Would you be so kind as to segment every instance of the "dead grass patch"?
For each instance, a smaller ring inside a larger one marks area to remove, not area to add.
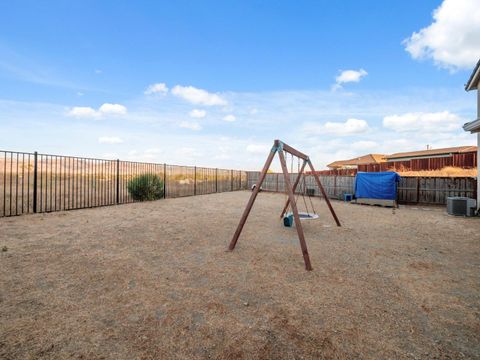
[[[324,204],[315,204],[320,214],[319,220],[305,222],[305,233],[314,270],[305,272],[295,229],[284,228],[278,217],[285,197],[277,194],[260,194],[235,251],[225,252],[250,192],[235,192],[101,208],[0,219],[0,246],[8,246],[8,252],[0,252],[0,359],[70,358],[151,359],[259,359],[436,358],[478,358],[480,354],[479,322],[480,288],[478,235],[480,231],[480,219],[448,217],[440,207],[430,211],[401,207],[393,215],[391,209],[333,203],[344,227],[336,228]]]

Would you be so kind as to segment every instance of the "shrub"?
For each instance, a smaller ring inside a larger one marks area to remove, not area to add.
[[[135,177],[129,180],[127,187],[130,194],[134,200],[138,201],[155,200],[160,199],[164,197],[164,186],[163,181],[158,175],[152,174],[143,174]]]

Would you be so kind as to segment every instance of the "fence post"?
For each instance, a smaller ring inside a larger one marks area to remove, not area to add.
[[[420,200],[420,177],[417,177],[416,192],[416,203],[418,204]]]
[[[337,195],[337,175],[334,175],[334,196],[336,199]]]
[[[279,190],[279,180],[278,182],[279,178],[279,173],[277,173],[276,176],[276,192],[280,191]]]
[[[218,190],[218,168],[216,168],[215,171],[215,191],[217,194]]]
[[[196,194],[197,178],[197,168],[198,167],[194,166],[194,197]]]
[[[473,198],[476,199],[477,199],[478,194],[477,193],[478,186],[477,184],[480,180],[480,178],[477,177],[477,179],[467,179],[467,182],[470,182],[470,180],[473,184]],[[479,204],[477,204],[477,209],[479,206]]]
[[[164,163],[163,180],[164,180],[163,183],[164,199],[166,198],[166,182],[167,178],[166,173],[166,163]]]
[[[119,204],[120,196],[119,192],[120,188],[120,179],[119,177],[120,173],[119,168],[120,164],[120,160],[118,158],[116,162],[117,163],[116,176],[116,204]]]
[[[33,213],[37,213],[37,192],[38,172],[38,154],[36,150],[34,153],[34,164],[33,183]]]
[[[231,191],[233,191],[233,171],[232,169],[230,173],[231,177]]]

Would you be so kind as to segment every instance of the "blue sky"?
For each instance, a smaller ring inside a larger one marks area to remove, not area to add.
[[[306,152],[321,167],[334,160],[370,153],[387,153],[424,148],[427,143],[435,147],[475,144],[474,137],[462,132],[461,125],[473,118],[476,113],[474,95],[466,93],[463,87],[480,55],[480,16],[474,0],[413,1],[158,1],[25,1],[5,2],[0,5],[0,148],[6,149],[209,166],[255,169],[260,166],[273,139],[280,138]]]

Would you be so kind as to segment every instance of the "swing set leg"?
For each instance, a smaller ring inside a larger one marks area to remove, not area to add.
[[[260,175],[254,190],[252,193],[245,209],[235,232],[228,248],[231,252],[235,248],[236,244],[245,224],[250,212],[253,205],[262,185],[272,161],[277,150],[273,148],[269,155]]]
[[[285,158],[283,152],[280,151],[279,154],[280,161],[285,181],[285,183],[293,214],[296,228],[298,235],[304,261],[306,270],[310,271],[313,270],[310,260],[306,243],[302,225],[301,222],[295,200],[293,189],[291,185],[289,177],[286,163]]]

